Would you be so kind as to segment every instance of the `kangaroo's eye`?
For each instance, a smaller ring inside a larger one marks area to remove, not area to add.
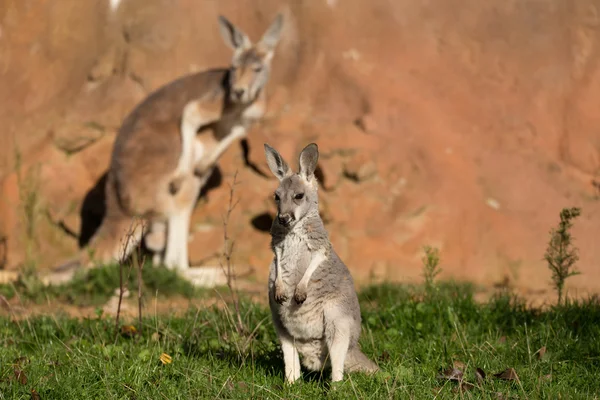
[[[263,67],[262,65],[258,65],[253,67],[253,71],[256,73],[258,73],[262,71]]]
[[[300,200],[303,199],[304,195],[304,193],[299,193],[294,196],[294,197],[296,200]]]
[[[280,199],[279,195],[275,193],[274,196],[274,198],[275,202],[279,202],[280,200]]]

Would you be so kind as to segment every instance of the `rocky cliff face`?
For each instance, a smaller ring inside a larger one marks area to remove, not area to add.
[[[553,2],[535,0],[469,1],[344,0],[310,1],[160,0],[84,1],[0,0],[0,191],[1,260],[9,270],[34,259],[42,269],[76,252],[78,240],[65,232],[88,235],[102,215],[100,181],[106,169],[114,136],[123,117],[149,92],[185,73],[227,64],[231,54],[218,35],[217,14],[224,14],[256,40],[280,9],[286,15],[286,27],[274,61],[268,116],[248,137],[250,167],[245,165],[242,146],[233,146],[220,162],[221,177],[196,208],[190,242],[192,259],[211,264],[222,245],[221,215],[225,212],[233,173],[239,172],[235,195],[241,202],[232,215],[230,234],[237,238],[235,263],[254,265],[263,280],[270,260],[268,227],[275,208],[270,199],[276,183],[267,170],[261,145],[268,141],[292,163],[308,141],[317,141],[321,151],[322,209],[334,246],[358,278],[418,279],[423,245],[440,247],[445,275],[489,284],[508,279],[516,285],[533,289],[547,287],[550,277],[542,260],[549,229],[556,224],[561,207],[582,206],[583,214],[573,231],[580,249],[582,275],[573,279],[572,288],[600,289],[597,242],[600,232],[600,193],[593,183],[600,176],[600,5],[597,1]]]

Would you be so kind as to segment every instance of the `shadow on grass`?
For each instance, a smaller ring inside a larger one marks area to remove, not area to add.
[[[269,377],[275,377],[285,381],[283,356],[274,333],[270,329],[260,332],[258,337],[252,339],[249,347],[242,351],[236,346],[236,340],[240,347],[249,342],[247,338],[239,338],[235,334],[233,339],[225,340],[214,335],[214,325],[205,329],[195,330],[184,338],[181,345],[185,356],[201,359],[212,359],[220,363],[224,362],[233,367],[239,367],[251,363],[257,371]],[[318,384],[324,390],[328,390],[330,386],[330,368],[322,371],[309,371],[302,366],[301,380]]]

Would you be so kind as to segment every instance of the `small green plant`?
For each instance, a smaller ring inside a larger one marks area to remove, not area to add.
[[[544,257],[552,274],[552,280],[558,296],[558,304],[562,304],[564,287],[566,279],[580,273],[574,267],[579,258],[578,255],[578,249],[572,245],[572,238],[570,232],[572,225],[572,220],[580,215],[581,212],[579,208],[564,208],[560,214],[560,221],[557,228],[550,231],[550,240]]]
[[[425,246],[424,249],[425,254],[422,259],[423,265],[423,274],[425,282],[425,287],[427,292],[431,292],[435,285],[434,284],[435,277],[442,271],[439,267],[439,263],[440,259],[439,254],[439,249],[429,246]]]
[[[19,149],[15,147],[15,169],[19,194],[19,205],[20,219],[24,229],[25,258],[21,270],[19,278],[19,283],[22,288],[28,292],[31,297],[36,297],[43,285],[37,276],[38,246],[36,235],[37,223],[39,219],[41,206],[39,173],[39,164],[36,168],[32,167],[23,175],[22,155]]]
[[[229,290],[234,308],[236,321],[234,322],[235,332],[239,335],[248,332],[248,330],[243,321],[241,312],[240,311],[240,303],[239,294],[235,286],[235,275],[234,266],[232,262],[232,258],[235,242],[229,235],[228,229],[232,212],[239,202],[239,199],[234,202],[234,198],[235,188],[238,184],[237,177],[238,172],[237,169],[233,177],[233,181],[229,186],[230,189],[228,207],[225,215],[223,218],[223,239],[224,237],[222,258],[224,258],[224,264],[222,260],[220,262],[221,267],[227,278],[227,286]]]

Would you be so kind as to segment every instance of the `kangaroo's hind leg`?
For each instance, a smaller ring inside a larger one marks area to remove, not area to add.
[[[144,238],[144,242],[148,250],[152,252],[153,254],[152,262],[154,266],[160,265],[162,261],[162,257],[165,249],[167,237],[167,223],[164,221],[151,221],[149,229]]]
[[[173,195],[173,200],[175,203],[175,210],[168,219],[167,236],[165,255],[165,263],[168,268],[175,268],[184,271],[189,269],[188,244],[190,221],[203,180],[193,175],[189,175],[184,179],[180,191]]]
[[[286,382],[293,383],[301,377],[301,369],[298,349],[294,340],[282,326],[275,312],[271,307],[271,310],[273,317],[274,326],[280,343],[284,358],[284,369]]]
[[[301,373],[299,355],[298,351],[296,347],[292,338],[288,335],[279,331],[278,334],[284,358],[284,364],[286,379],[287,383],[292,383],[299,379]]]
[[[325,338],[329,352],[332,371],[331,377],[333,382],[341,381],[343,378],[344,366],[350,343],[351,335],[352,319],[339,307],[334,305],[328,307],[324,310],[325,328]]]

